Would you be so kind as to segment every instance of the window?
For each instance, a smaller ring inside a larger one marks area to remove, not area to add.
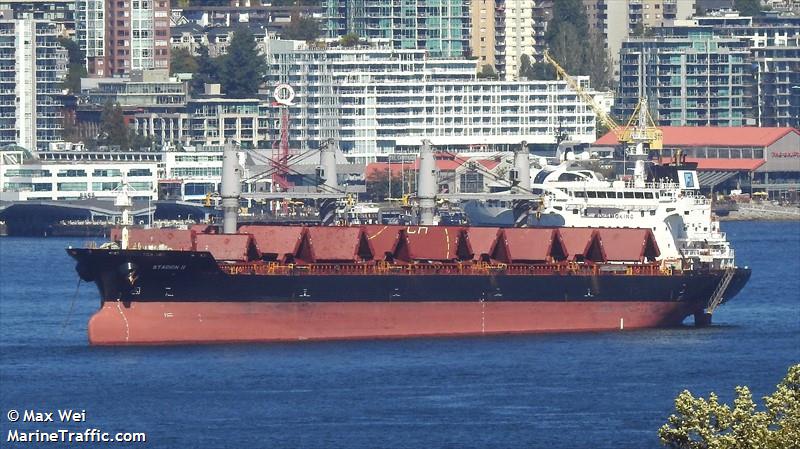
[[[92,174],[95,177],[112,177],[121,176],[121,171],[118,169],[95,169]]]
[[[92,191],[98,192],[101,191],[112,191],[118,188],[119,184],[118,182],[92,182]]]
[[[66,182],[64,183],[58,183],[57,186],[59,191],[87,191],[87,183],[83,182]]]
[[[477,172],[468,172],[460,175],[460,191],[464,193],[475,193],[482,192],[484,187],[484,178],[482,174]]]
[[[642,192],[635,192],[635,198],[638,199],[643,199],[644,197],[644,193]]]
[[[151,170],[149,169],[130,169],[128,173],[128,176],[134,177],[141,176],[152,176]]]
[[[87,176],[85,170],[71,169],[67,169],[69,170],[59,170],[57,177],[83,177]]]
[[[212,183],[187,183],[184,187],[184,195],[204,195],[208,193],[213,193],[215,190],[215,185]]]
[[[624,192],[624,198],[629,199],[635,198],[634,197],[634,193],[632,192]]]
[[[588,198],[597,198],[597,192],[592,191],[588,191],[587,194]]]

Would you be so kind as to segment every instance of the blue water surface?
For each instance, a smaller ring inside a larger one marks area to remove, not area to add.
[[[100,301],[94,285],[82,284],[73,304],[78,275],[63,248],[84,245],[83,239],[0,238],[0,447],[286,448],[660,448],[656,432],[672,411],[674,397],[684,388],[702,396],[716,390],[724,401],[731,401],[735,385],[749,385],[757,398],[772,392],[790,364],[800,362],[800,223],[730,222],[722,225],[735,245],[738,263],[753,267],[753,278],[739,296],[718,310],[713,327],[576,334],[279,344],[128,348],[92,348],[86,342],[86,323]],[[147,432],[148,443],[107,445],[7,444],[9,430],[82,430],[87,427],[109,432]],[[53,411],[67,408],[86,410],[87,422],[77,424],[8,422],[9,409]]]

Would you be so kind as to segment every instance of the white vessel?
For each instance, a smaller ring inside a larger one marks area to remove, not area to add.
[[[634,175],[623,180],[607,180],[600,174],[586,168],[578,161],[567,160],[555,166],[545,165],[531,169],[532,188],[534,192],[545,192],[545,199],[528,221],[528,226],[539,227],[648,228],[652,229],[661,253],[660,258],[667,266],[682,266],[693,265],[717,268],[734,268],[734,252],[712,213],[711,200],[700,194],[697,174],[695,165],[686,163],[665,165],[637,161]],[[463,207],[472,225],[509,226],[514,222],[509,202],[488,200],[483,202],[471,201]]]

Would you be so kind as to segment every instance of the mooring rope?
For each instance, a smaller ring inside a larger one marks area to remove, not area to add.
[[[79,277],[77,282],[76,289],[71,301],[70,307],[66,316],[62,324],[61,330],[59,335],[63,335],[63,333],[74,310],[74,308],[77,298],[82,280]]]

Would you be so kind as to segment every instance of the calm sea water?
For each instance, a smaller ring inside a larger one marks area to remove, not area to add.
[[[728,402],[736,385],[749,384],[758,398],[772,392],[790,364],[800,362],[800,223],[730,223],[722,224],[736,248],[738,263],[753,267],[753,277],[743,293],[718,311],[713,327],[583,334],[562,334],[483,338],[143,348],[93,348],[86,345],[86,322],[99,303],[95,286],[82,284],[70,315],[78,277],[64,247],[83,245],[83,240],[0,238],[0,447],[38,447],[34,445],[7,445],[9,429],[53,431],[60,428],[79,430],[89,427],[111,432],[147,432],[148,443],[129,447],[178,448],[519,448],[660,448],[656,432],[672,411],[673,399],[683,388],[704,396],[715,390]],[[6,416],[9,409],[52,411],[67,408],[87,410],[86,424],[10,423]]]

